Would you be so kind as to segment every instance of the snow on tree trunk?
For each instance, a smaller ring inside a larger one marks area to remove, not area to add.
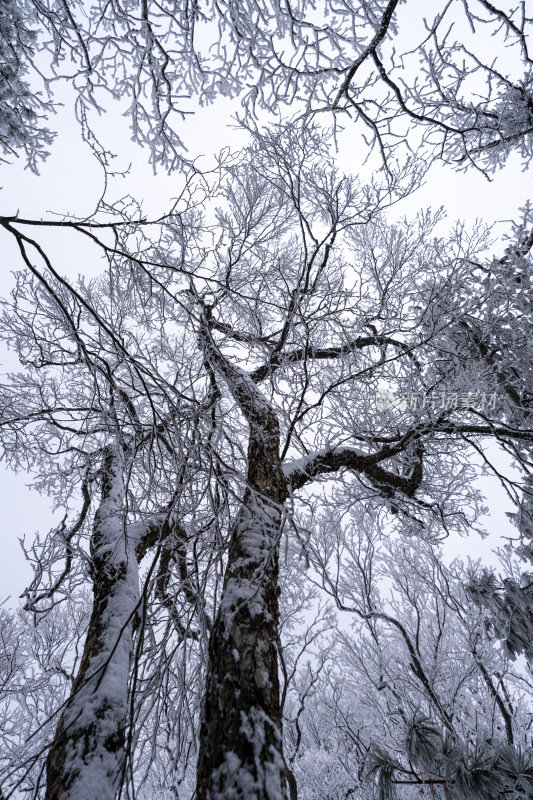
[[[201,731],[198,767],[197,800],[281,800],[286,797],[285,769],[282,748],[278,666],[278,559],[282,504],[286,498],[286,488],[279,455],[279,428],[275,415],[264,411],[256,416],[247,414],[250,425],[250,438],[248,450],[248,483],[239,516],[233,528],[221,600],[210,641],[207,682]]]
[[[132,625],[139,598],[138,565],[136,554],[136,537],[127,536],[124,507],[125,496],[123,455],[119,447],[107,447],[104,454],[101,503],[96,513],[91,546],[93,569],[93,609],[80,667],[73,686],[71,695],[61,716],[47,761],[47,781],[46,800],[115,800],[123,766],[128,691],[128,679],[132,649]]]

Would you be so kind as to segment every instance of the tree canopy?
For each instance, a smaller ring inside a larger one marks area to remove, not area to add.
[[[378,0],[341,3],[331,0],[288,2],[280,0],[206,2],[113,3],[29,2],[5,4],[2,13],[6,68],[2,116],[7,126],[3,149],[25,148],[34,167],[49,136],[43,127],[39,135],[27,124],[43,101],[35,94],[29,95],[22,75],[30,69],[38,74],[42,93],[51,94],[51,108],[58,85],[70,84],[77,117],[89,142],[92,115],[118,104],[129,118],[133,140],[146,149],[153,165],[174,169],[185,160],[179,122],[200,104],[219,102],[218,98],[240,98],[244,115],[326,116],[341,126],[356,123],[371,147],[378,147],[385,162],[408,135],[412,143],[422,136],[429,153],[459,165],[491,170],[503,163],[511,149],[518,148],[527,164],[531,156],[532,109],[530,36],[532,21],[525,2],[513,7],[495,5],[487,0],[436,0],[422,7],[411,0]]]
[[[20,609],[0,611],[0,796],[74,800],[194,798],[198,800],[341,800],[530,798],[533,794],[531,679],[531,576],[519,559],[531,560],[531,378],[531,206],[516,210],[505,240],[497,240],[487,225],[446,224],[443,211],[423,209],[410,220],[394,211],[415,194],[437,160],[490,174],[517,148],[528,169],[533,128],[527,7],[501,8],[485,1],[432,3],[423,11],[407,2],[58,4],[6,2],[1,11],[0,141],[8,161],[18,150],[35,171],[53,143],[52,126],[74,111],[93,158],[106,171],[105,188],[91,216],[30,218],[22,209],[0,215],[2,234],[15,254],[13,290],[1,300],[0,332],[19,362],[0,386],[0,453],[9,467],[25,471],[61,512],[60,524],[25,547],[35,573]],[[108,144],[93,115],[120,110],[130,121],[134,157],[176,174],[172,206],[156,218],[145,216],[142,197],[109,200],[120,178],[111,171]],[[496,476],[509,498],[518,538],[501,551],[498,569],[444,558],[444,539],[484,533],[482,476]],[[239,98],[244,148],[222,148],[208,170],[181,146],[180,118],[219,98]],[[359,179],[340,170],[335,148],[341,129],[379,157]],[[93,277],[78,274],[80,258],[91,260]],[[58,242],[72,264],[65,270],[57,254]]]

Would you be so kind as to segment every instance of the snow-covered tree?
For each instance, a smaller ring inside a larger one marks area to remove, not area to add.
[[[32,24],[33,10],[31,4],[15,0],[3,0],[0,9],[0,148],[5,156],[19,155],[17,151],[22,150],[31,168],[35,170],[39,159],[43,159],[47,154],[46,147],[52,143],[54,137],[43,125],[40,119],[50,107],[30,84],[28,78],[29,66],[36,55],[37,43],[37,33]]]
[[[85,4],[68,0],[28,0],[27,6],[13,2],[15,28],[5,15],[9,43],[21,18],[35,25],[44,57],[41,74],[52,93],[61,77],[73,88],[72,100],[85,135],[91,140],[92,112],[115,107],[128,113],[133,140],[147,149],[151,163],[172,169],[185,161],[180,123],[184,116],[219,98],[239,98],[248,114],[290,113],[311,116],[328,112],[344,127],[350,118],[387,161],[411,127],[419,128],[427,144],[426,156],[442,157],[460,166],[476,165],[491,170],[504,162],[511,149],[518,148],[526,162],[530,161],[533,125],[530,41],[532,21],[524,4],[498,6],[487,0],[470,2],[437,0],[422,7],[414,0],[352,0],[338,4],[335,0],[285,2],[281,0],[244,0],[159,2],[155,7],[145,2]]]
[[[316,571],[302,571],[302,582],[314,578],[334,601],[343,620],[327,667],[303,702],[295,702],[288,721],[291,762],[305,797],[415,798],[419,797],[473,800],[488,797],[530,797],[533,759],[528,732],[531,725],[530,689],[497,644],[486,637],[484,615],[464,590],[465,571],[461,563],[446,569],[433,546],[418,539],[387,538],[369,515],[353,513],[352,518],[320,519],[321,533],[306,551]],[[334,550],[330,543],[335,530],[340,545]]]
[[[203,603],[194,595],[194,577],[187,574],[185,534],[179,523],[189,507],[190,489],[179,491],[188,474],[188,461],[197,458],[194,442],[194,403],[185,408],[177,386],[187,361],[176,353],[180,342],[168,331],[165,346],[151,351],[152,316],[159,320],[159,310],[144,297],[144,324],[138,321],[130,328],[137,299],[124,289],[124,279],[78,286],[77,297],[66,293],[58,280],[47,283],[46,291],[35,277],[19,274],[11,302],[4,303],[3,328],[26,368],[13,376],[2,392],[3,453],[13,464],[30,464],[40,483],[67,512],[61,524],[28,552],[36,568],[36,577],[27,593],[27,609],[47,618],[54,606],[69,599],[77,587],[92,584],[92,610],[84,640],[75,642],[81,653],[64,707],[52,708],[54,715],[61,711],[47,757],[47,797],[80,797],[91,791],[111,799],[123,781],[131,745],[129,730],[137,719],[131,708],[130,669],[135,658],[141,662],[143,637],[140,633],[134,654],[134,633],[148,624],[145,605],[155,592],[160,614],[150,613],[161,627],[165,615],[173,616],[181,639],[200,636],[189,631],[190,617],[177,615],[179,585],[169,593],[166,586],[175,560],[189,614],[204,620]],[[153,562],[140,592],[139,564],[151,550]],[[78,517],[67,522],[68,509],[81,493],[82,506]],[[144,371],[125,357],[126,342],[129,354],[143,351]],[[165,381],[165,350],[171,357],[173,385]],[[20,770],[11,770],[6,790],[21,780]],[[98,327],[85,306],[90,301],[100,314]],[[139,401],[138,386],[143,386],[143,400]],[[147,384],[156,375],[160,384]],[[144,668],[145,680],[152,675]]]
[[[44,780],[44,759],[57,719],[56,715],[68,692],[75,672],[79,664],[78,643],[83,639],[88,623],[88,598],[82,593],[75,593],[69,600],[57,605],[46,614],[37,619],[21,609],[15,612],[3,608],[0,615],[2,625],[0,639],[0,769],[3,796],[9,796],[13,790],[35,797],[42,796]]]
[[[29,471],[65,514],[63,521],[26,551],[37,572],[25,598],[31,625],[5,613],[3,621],[0,793],[23,791],[52,800],[110,800],[125,797],[272,800],[327,797],[411,796],[420,790],[436,797],[527,796],[531,791],[529,688],[510,668],[491,631],[507,642],[508,652],[530,654],[530,574],[482,581],[476,604],[431,550],[446,533],[472,534],[483,500],[474,485],[479,460],[498,475],[496,445],[509,451],[524,474],[523,489],[502,477],[518,506],[523,555],[530,559],[531,375],[531,212],[527,208],[503,257],[488,259],[489,232],[457,227],[446,237],[436,235],[439,213],[390,225],[385,209],[420,185],[421,169],[406,150],[491,171],[516,147],[528,164],[532,156],[533,96],[527,8],[498,7],[488,0],[437,0],[421,9],[413,0],[286,2],[263,0],[138,3],[9,0],[0,7],[0,144],[6,156],[22,149],[33,169],[53,137],[42,127],[42,91],[73,105],[84,135],[105,167],[107,143],[95,141],[95,114],[112,108],[128,115],[133,140],[146,149],[152,165],[183,169],[173,209],[156,220],[146,219],[141,202],[99,203],[94,216],[81,220],[0,216],[0,225],[18,249],[23,270],[2,316],[2,337],[16,349],[22,369],[4,380],[0,394],[0,444],[7,463]],[[218,97],[240,99],[251,143],[241,154],[224,153],[211,175],[184,164],[180,120]],[[327,119],[336,134],[351,123],[378,152],[383,169],[367,187],[338,172],[331,155],[336,140],[318,125]],[[48,245],[63,236],[103,258],[105,278],[91,282],[60,274]],[[374,558],[369,529],[391,539],[387,556]],[[325,594],[342,615],[355,619],[356,640],[321,600]],[[372,568],[397,591],[390,601],[376,591]],[[282,112],[294,120],[265,131],[258,124]]]
[[[500,398],[501,416],[509,427],[516,425],[530,426],[533,400],[532,347],[533,317],[531,283],[532,268],[533,224],[529,203],[522,211],[522,217],[513,227],[502,257],[495,257],[487,264],[473,263],[472,268],[479,277],[487,298],[474,312],[465,316],[445,333],[443,341],[442,363],[450,364],[444,353],[453,349],[476,371],[488,390],[494,390]],[[502,577],[487,569],[475,572],[468,581],[470,595],[489,612],[487,623],[496,635],[503,640],[512,657],[523,652],[531,662],[531,633],[533,629],[532,580],[530,569],[532,558],[531,548],[533,512],[532,508],[531,443],[525,442],[508,446],[501,442],[518,467],[523,470],[522,480],[505,480],[506,489],[517,505],[517,512],[509,514],[517,529],[517,541],[507,545],[508,555],[522,558],[521,568],[517,565]],[[474,284],[460,288],[471,298],[476,290]]]
[[[67,499],[92,486],[92,510],[82,526],[65,527],[44,542],[44,589],[33,586],[31,604],[48,603],[65,585],[64,569],[93,584],[93,609],[81,662],[48,755],[48,798],[107,799],[139,782],[149,791],[162,784],[154,751],[175,752],[166,762],[176,792],[191,790],[191,765],[198,751],[196,798],[279,800],[298,784],[283,739],[283,701],[289,689],[280,686],[280,561],[285,543],[300,552],[333,597],[356,577],[342,555],[350,539],[337,518],[354,510],[394,536],[418,536],[430,543],[453,531],[471,534],[481,505],[472,453],[481,454],[490,467],[496,441],[517,449],[533,439],[526,416],[509,417],[507,406],[492,400],[498,376],[479,356],[464,330],[483,317],[497,287],[484,281],[488,233],[457,228],[446,238],[434,235],[439,216],[426,212],[413,222],[387,223],[384,210],[419,184],[419,170],[411,163],[366,187],[337,171],[331,157],[331,138],[309,122],[250,132],[252,143],[241,154],[222,158],[216,178],[193,172],[172,212],[155,221],[144,220],[137,209],[105,208],[92,220],[34,221],[5,216],[0,222],[18,245],[25,268],[4,317],[3,332],[17,348],[24,368],[3,387],[3,445],[6,456],[39,472],[41,485]],[[106,280],[76,285],[58,274],[44,242],[51,228],[97,245],[107,260]],[[417,657],[419,679],[432,705],[423,718],[443,725],[448,712]],[[304,696],[319,669],[312,663],[310,676],[292,675]],[[397,615],[391,624],[406,646],[413,634]],[[149,546],[154,556],[139,589],[139,562]],[[187,723],[172,721],[168,696],[181,705]],[[149,690],[162,678],[161,707],[150,706]],[[192,678],[185,668],[185,649],[192,648]]]

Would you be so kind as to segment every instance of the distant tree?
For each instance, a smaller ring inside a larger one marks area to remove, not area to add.
[[[453,347],[485,383],[487,391],[497,392],[501,408],[501,416],[509,427],[516,425],[531,427],[533,404],[532,346],[533,320],[531,276],[532,272],[533,222],[530,204],[522,210],[522,216],[507,239],[504,255],[485,264],[473,263],[472,267],[480,277],[487,299],[476,312],[465,317],[448,331],[447,351]],[[487,623],[494,635],[503,640],[510,655],[525,654],[531,664],[532,657],[531,636],[533,629],[533,576],[529,570],[532,560],[533,517],[532,458],[531,444],[524,442],[510,445],[502,441],[501,445],[522,471],[522,480],[504,479],[506,490],[516,504],[517,512],[509,514],[517,529],[517,541],[507,545],[509,560],[518,555],[527,566],[522,570],[517,564],[502,576],[489,569],[475,570],[468,583],[468,589],[472,598],[488,612]],[[477,289],[462,287],[471,296]]]
[[[531,509],[532,487],[531,474],[527,474],[525,480],[523,494],[517,513],[510,514],[518,529],[519,537],[519,545],[507,544],[508,557],[521,556],[521,562],[506,574],[501,575],[494,570],[485,569],[473,571],[467,582],[467,589],[472,599],[485,611],[486,617],[485,621],[488,635],[501,640],[510,656],[514,658],[521,654],[525,655],[530,671],[533,667],[533,648],[532,644],[533,622],[533,574],[530,570],[533,559],[531,545],[533,534]],[[523,564],[524,560],[526,565],[524,570]]]
[[[355,512],[351,520],[320,518],[318,535],[310,542],[306,552],[327,594],[334,600],[343,620],[327,671],[317,680],[318,688],[298,708],[299,713],[288,722],[289,747],[296,747],[290,759],[304,795],[314,799],[319,797],[408,798],[418,797],[477,800],[483,798],[530,797],[533,778],[533,757],[528,734],[531,724],[531,709],[527,701],[529,694],[520,671],[513,672],[507,656],[485,637],[484,616],[464,591],[464,566],[455,563],[453,571],[443,566],[431,543],[386,537],[369,516]],[[309,580],[302,569],[302,582]]]

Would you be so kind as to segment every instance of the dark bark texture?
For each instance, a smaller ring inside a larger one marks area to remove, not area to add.
[[[247,486],[238,518],[233,529],[221,600],[210,640],[208,674],[200,741],[197,800],[281,800],[286,797],[285,767],[282,749],[280,696],[278,670],[278,568],[282,507],[287,494],[279,453],[279,426],[274,413],[263,409],[263,413],[247,413],[250,429]]]

